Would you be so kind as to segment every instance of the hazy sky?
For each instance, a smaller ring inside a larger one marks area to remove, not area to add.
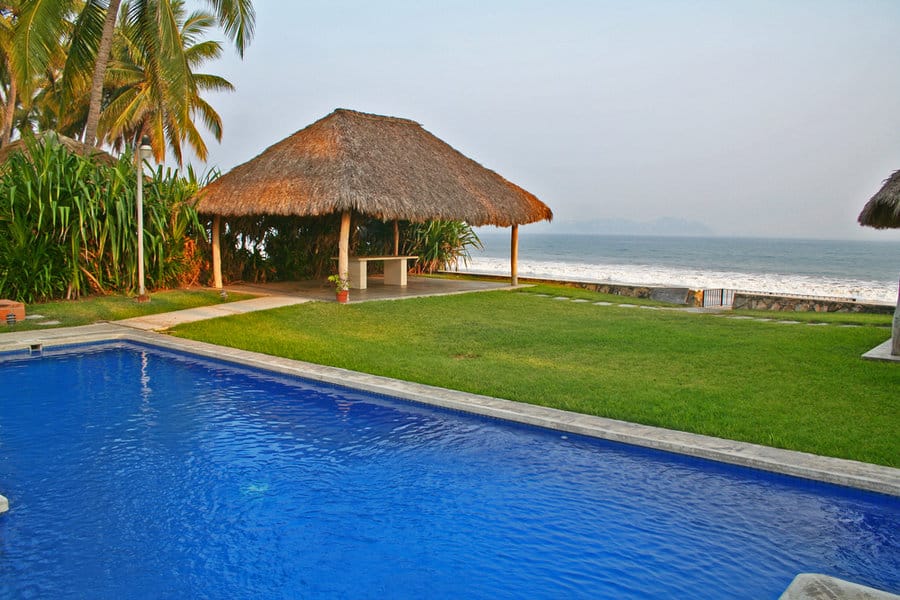
[[[228,77],[238,90],[208,98],[225,120],[222,144],[212,141],[209,164],[226,171],[339,107],[412,119],[463,153],[537,195],[553,209],[559,227],[572,220],[681,218],[703,222],[721,235],[899,240],[900,231],[877,231],[858,227],[855,216],[900,162],[900,0],[609,1],[452,0],[422,1],[256,0],[257,33],[242,62],[229,46],[224,58],[202,69]]]

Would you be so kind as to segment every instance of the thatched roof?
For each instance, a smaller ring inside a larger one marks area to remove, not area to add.
[[[71,152],[82,156],[93,157],[107,164],[114,164],[117,160],[102,149],[89,145],[53,131],[47,131],[34,135],[34,139],[40,144],[44,144],[49,141],[61,144]],[[27,140],[23,139],[19,139],[0,148],[0,163],[5,162],[14,152],[23,152],[27,154],[28,149]]]
[[[553,219],[551,210],[533,195],[463,155],[411,120],[339,109],[270,147],[253,159],[235,168],[201,190],[198,208],[201,213],[234,216],[263,214],[309,216],[324,215],[348,210],[386,220],[422,221],[440,219],[461,220],[473,225],[491,225],[506,226]]]
[[[859,224],[879,228],[900,228],[900,170],[893,172],[891,177],[885,180],[883,187],[868,201],[858,218]]]

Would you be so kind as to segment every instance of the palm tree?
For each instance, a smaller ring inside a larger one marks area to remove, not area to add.
[[[90,92],[89,109],[83,139],[86,143],[98,144],[97,131],[103,94],[103,86],[110,55],[121,0],[108,0],[101,35],[97,44]],[[207,0],[207,4],[214,10],[216,22],[234,42],[238,51],[241,56],[252,38],[255,22],[255,13],[251,0]],[[167,10],[160,9],[160,5],[168,4],[167,0],[135,0],[126,12],[129,22],[148,22],[148,16],[166,14]],[[88,17],[92,16],[102,0],[87,0],[84,10],[89,10]],[[83,61],[85,57],[80,55],[77,60]]]
[[[68,18],[71,14],[71,0],[42,1],[36,0],[2,0],[0,4],[0,83],[2,87],[2,107],[0,111],[0,147],[11,139],[16,108],[21,105],[29,107],[34,94],[46,86],[48,69],[52,71],[52,62],[61,55],[63,34],[71,24]]]
[[[883,186],[865,205],[858,218],[858,222],[862,225],[880,229],[887,228],[900,228],[900,170],[894,172],[892,176],[885,181]],[[891,355],[900,356],[900,289],[898,289],[898,301],[893,320]]]
[[[2,84],[2,110],[0,110],[0,147],[9,140],[14,110],[17,102],[18,92],[17,78],[13,68],[13,42],[17,20],[17,15],[12,3],[4,3],[0,8],[0,84]]]
[[[194,73],[193,69],[207,60],[219,57],[223,48],[218,42],[202,39],[205,32],[216,24],[215,15],[199,11],[186,16],[184,0],[169,0],[156,6],[163,14],[150,19],[129,22],[125,15],[121,18],[107,73],[107,99],[99,123],[100,139],[118,148],[148,134],[158,162],[164,159],[167,143],[180,165],[182,161],[182,142],[186,142],[202,161],[207,157],[207,148],[194,121],[195,117],[200,117],[217,139],[221,140],[222,126],[220,115],[200,96],[203,91],[234,90],[226,79],[213,75]],[[158,23],[163,35],[156,35]],[[126,13],[131,9],[126,1]]]

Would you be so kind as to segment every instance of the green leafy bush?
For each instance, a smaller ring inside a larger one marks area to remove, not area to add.
[[[340,229],[340,214],[315,217],[255,216],[223,219],[221,243],[223,276],[227,281],[265,282],[265,281],[320,278],[335,271]],[[467,261],[470,248],[481,248],[481,242],[468,224],[457,221],[432,221],[423,223],[399,222],[400,253],[419,256],[413,267],[417,272],[431,272],[455,267],[461,261]],[[350,250],[355,255],[391,255],[394,249],[394,223],[354,214],[351,227]],[[370,266],[373,270],[382,267],[376,263]]]
[[[71,152],[52,137],[28,142],[25,151],[12,153],[0,169],[0,296],[30,302],[59,298],[75,298],[87,293],[130,292],[137,288],[136,175],[132,156],[127,153],[115,161],[81,156]],[[201,231],[191,199],[199,185],[192,173],[187,179],[160,166],[144,186],[146,283],[152,289],[182,283],[186,273],[197,272],[200,259],[194,238]]]

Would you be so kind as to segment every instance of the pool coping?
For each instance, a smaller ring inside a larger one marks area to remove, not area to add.
[[[776,448],[627,422],[453,390],[242,350],[135,329],[111,322],[79,327],[8,334],[0,339],[0,351],[28,350],[38,343],[42,348],[105,341],[131,341],[279,373],[373,392],[425,404],[577,434],[702,458],[900,497],[900,469],[856,461]]]

